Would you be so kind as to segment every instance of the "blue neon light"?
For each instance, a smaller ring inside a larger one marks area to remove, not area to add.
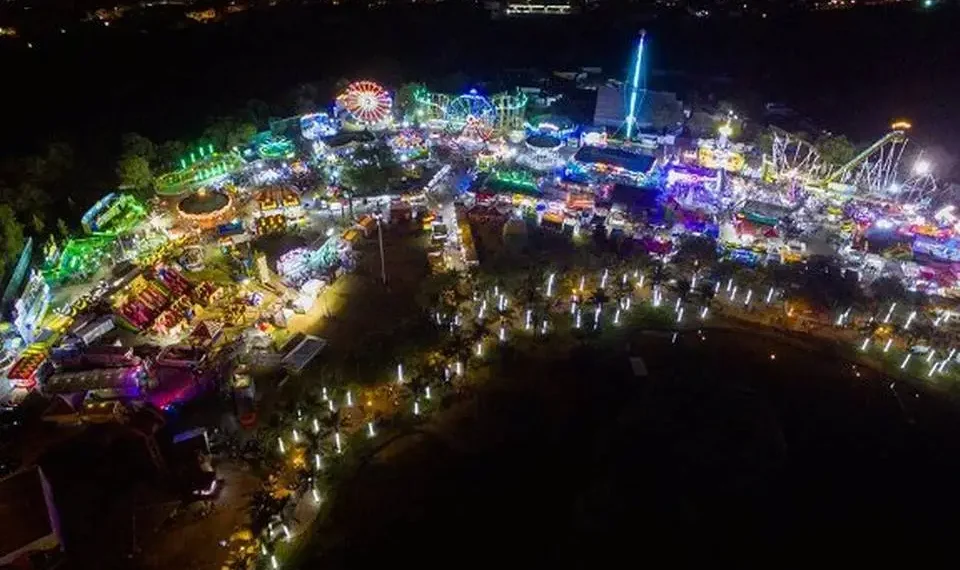
[[[627,125],[626,136],[628,140],[632,137],[635,120],[635,116],[637,96],[639,92],[639,83],[641,66],[643,55],[645,32],[641,31],[640,38],[638,45],[637,52],[631,85],[631,91],[629,105],[629,112],[626,118]]]

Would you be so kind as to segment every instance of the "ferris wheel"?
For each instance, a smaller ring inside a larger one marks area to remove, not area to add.
[[[392,110],[393,101],[389,93],[381,86],[374,82],[365,80],[352,83],[337,97],[338,103],[346,110],[353,120],[365,126],[375,125],[383,122],[389,117]]]
[[[497,111],[493,104],[485,97],[477,94],[475,90],[471,90],[468,94],[462,95],[450,101],[446,110],[446,118],[451,128],[457,130],[465,130],[469,127],[471,133],[485,133],[487,138],[492,133],[496,120]]]

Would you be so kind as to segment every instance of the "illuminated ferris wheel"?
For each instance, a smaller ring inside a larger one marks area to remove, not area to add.
[[[391,113],[393,102],[389,93],[380,85],[371,81],[357,81],[349,85],[337,98],[338,103],[344,108],[353,120],[362,125],[367,126],[379,124],[388,119]]]
[[[487,98],[477,94],[475,90],[471,90],[468,94],[462,95],[450,101],[446,110],[446,118],[453,129],[460,130],[469,130],[469,134],[484,134],[488,137],[493,131],[497,115],[497,110]]]

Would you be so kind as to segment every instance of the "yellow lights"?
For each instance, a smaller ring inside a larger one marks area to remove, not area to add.
[[[898,120],[891,124],[891,129],[898,131],[908,130],[912,127],[911,123],[905,120]]]

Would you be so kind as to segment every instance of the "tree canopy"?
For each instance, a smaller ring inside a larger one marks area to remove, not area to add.
[[[257,132],[256,126],[252,123],[233,117],[226,116],[211,118],[202,138],[207,144],[213,144],[215,148],[222,151],[246,144]]]
[[[24,244],[24,236],[23,227],[19,222],[13,209],[8,205],[4,204],[0,204],[0,258],[2,258],[2,263],[0,263],[0,280],[5,277],[5,268],[19,255],[23,248]]]
[[[143,191],[149,189],[153,182],[153,176],[150,165],[145,157],[134,155],[123,155],[118,163],[117,174],[122,186],[138,191]]]
[[[856,150],[853,144],[844,136],[823,135],[816,140],[815,146],[822,160],[828,164],[839,166],[849,162],[856,154]]]
[[[384,193],[391,183],[400,178],[402,171],[391,149],[383,144],[361,146],[354,152],[350,164],[344,168],[342,175],[344,183],[351,188],[353,196],[359,197],[376,195]]]
[[[425,88],[421,83],[404,83],[396,92],[394,100],[394,104],[402,118],[407,118],[413,115],[416,109],[416,102],[414,96],[417,90]]]

